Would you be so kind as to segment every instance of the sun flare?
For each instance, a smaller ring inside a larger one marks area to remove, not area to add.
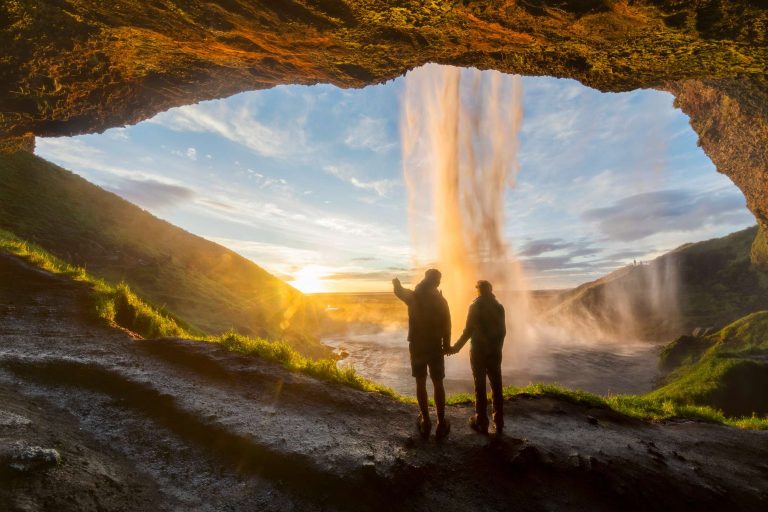
[[[293,278],[289,283],[290,284],[303,293],[314,293],[327,291],[324,279],[327,273],[320,267],[310,265],[294,273]]]

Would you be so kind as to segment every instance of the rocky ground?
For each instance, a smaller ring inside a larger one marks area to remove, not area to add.
[[[768,505],[768,434],[694,422],[653,424],[627,418],[606,409],[583,407],[552,399],[519,398],[506,404],[507,432],[502,436],[480,437],[467,428],[468,406],[449,407],[453,430],[447,443],[423,442],[414,435],[415,406],[283,371],[279,366],[230,353],[211,345],[183,340],[137,340],[129,334],[88,321],[87,291],[82,285],[39,272],[10,257],[0,255],[0,510],[521,510],[701,510],[727,507],[742,510],[765,510]]]

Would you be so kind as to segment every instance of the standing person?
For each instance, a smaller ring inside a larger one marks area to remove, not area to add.
[[[483,434],[488,433],[486,375],[491,385],[493,409],[493,418],[497,433],[501,433],[504,427],[501,373],[502,348],[506,332],[505,313],[504,308],[496,299],[492,291],[491,283],[481,279],[476,286],[478,297],[470,306],[465,328],[461,336],[450,350],[450,354],[458,353],[467,341],[471,338],[470,358],[475,390],[475,414],[470,419],[470,427]]]
[[[441,439],[447,436],[451,428],[445,417],[445,393],[443,381],[445,375],[444,358],[450,347],[451,326],[449,309],[447,302],[438,289],[441,281],[441,273],[435,269],[426,270],[424,279],[413,290],[405,289],[397,278],[392,280],[395,295],[408,306],[409,320],[408,340],[412,371],[412,376],[416,379],[417,399],[420,411],[417,424],[422,437],[427,438],[431,431],[431,424],[426,383],[428,372],[433,384],[437,417],[436,438]]]

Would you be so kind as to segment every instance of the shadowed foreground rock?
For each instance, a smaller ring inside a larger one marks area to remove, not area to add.
[[[521,510],[765,510],[768,502],[768,434],[694,422],[652,424],[624,417],[608,409],[579,406],[555,399],[518,397],[505,406],[507,430],[503,437],[478,437],[465,425],[471,406],[448,407],[453,430],[447,443],[422,442],[415,433],[416,406],[284,371],[280,366],[232,353],[210,344],[175,339],[139,340],[87,320],[87,290],[81,285],[30,268],[14,257],[0,255],[0,471],[18,447],[43,447],[61,455],[18,471],[1,471],[0,506],[3,510],[383,510],[508,510],[511,503]]]

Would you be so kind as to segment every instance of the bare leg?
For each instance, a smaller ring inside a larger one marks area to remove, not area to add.
[[[444,422],[445,408],[445,391],[443,381],[443,379],[433,379],[432,381],[434,389],[434,397],[437,414],[438,423]]]
[[[416,377],[416,392],[419,408],[423,418],[428,419],[429,417],[429,408],[427,388],[426,382],[428,377],[424,376],[425,377]]]

